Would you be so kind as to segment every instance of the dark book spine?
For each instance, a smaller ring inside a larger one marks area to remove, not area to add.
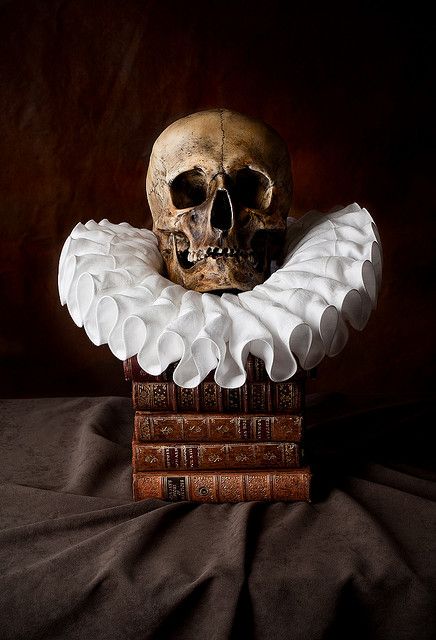
[[[134,408],[152,411],[176,411],[178,408],[177,399],[175,395],[174,383],[164,382],[132,382],[132,399]],[[190,410],[196,410],[193,406]]]
[[[138,363],[137,356],[133,356],[123,362],[124,373],[125,379],[138,382],[157,382],[172,381],[173,377],[173,372],[178,363],[173,363],[160,375],[154,376],[144,371]],[[265,381],[269,380],[263,360],[254,356],[250,353],[246,362],[247,381]],[[214,370],[208,376],[205,380],[213,381]]]
[[[198,388],[198,394],[199,410],[205,412],[215,412],[213,411],[221,412],[225,410],[225,407],[223,403],[223,391],[214,381],[203,381]]]
[[[276,411],[287,413],[289,412],[302,411],[304,407],[304,383],[296,381],[294,382],[286,381],[284,382],[271,383],[272,405]]]
[[[245,412],[271,412],[275,409],[272,402],[273,397],[271,391],[271,385],[277,384],[270,382],[253,382],[244,385],[241,389],[244,389],[243,406]],[[295,407],[294,411],[298,411],[300,407]]]
[[[302,438],[303,426],[303,419],[301,415],[278,415],[202,414],[186,414],[182,415],[173,413],[161,414],[138,411],[135,413],[134,426],[135,440],[139,442],[235,442],[244,441],[253,442],[257,441],[262,442],[275,441],[300,442]]]
[[[173,373],[177,363],[172,363],[161,375],[152,375],[144,371],[139,364],[135,355],[134,357],[129,358],[123,362],[124,376],[127,381],[146,382],[167,382],[173,380]]]
[[[187,388],[180,387],[172,383],[167,383],[173,398],[177,411],[185,413],[186,412],[200,412],[200,391],[199,387]]]
[[[129,358],[123,361],[123,365],[124,377],[126,381],[131,381],[133,380],[132,367],[132,358]]]
[[[173,363],[160,375],[152,375],[143,370],[138,363],[137,356],[133,356],[123,362],[124,376],[127,381],[140,382],[171,382],[173,379],[173,373],[178,363]],[[245,367],[247,375],[247,382],[266,382],[270,380],[264,364],[263,360],[249,353]],[[308,377],[312,378],[316,377],[316,368],[308,371],[299,368],[292,378],[292,380],[301,380]],[[214,370],[204,379],[209,382],[214,382]]]
[[[135,500],[155,498],[176,502],[183,500],[207,503],[232,503],[256,500],[265,501],[310,501],[310,495],[311,473],[309,467],[285,470],[269,471],[247,470],[243,472],[231,471],[226,472],[206,471],[137,472],[133,473],[133,492]]]
[[[207,412],[244,413],[298,413],[302,410],[304,393],[304,382],[296,380],[288,382],[249,382],[238,388],[232,389],[222,388],[214,382],[202,382],[199,386],[192,388],[179,387],[172,382],[132,382],[132,388],[133,407],[138,410],[149,411],[177,411],[181,413]]]
[[[134,472],[173,469],[204,469],[209,470],[216,469],[293,468],[300,466],[300,448],[298,444],[290,442],[274,443],[225,443],[213,444],[209,443],[177,444],[160,443],[154,444],[144,444],[133,441],[132,446],[132,460]]]

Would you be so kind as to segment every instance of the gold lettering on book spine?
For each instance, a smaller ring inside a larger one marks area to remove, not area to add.
[[[252,418],[241,417],[239,416],[231,419],[236,424],[238,437],[244,440],[250,439],[252,436]]]
[[[256,439],[261,440],[266,440],[271,439],[272,432],[271,428],[272,422],[274,418],[263,416],[265,417],[257,417],[254,419],[255,429],[255,433]]]

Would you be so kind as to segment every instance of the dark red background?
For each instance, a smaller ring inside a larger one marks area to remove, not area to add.
[[[362,335],[353,332],[344,353],[322,365],[314,389],[362,392],[399,392],[432,386],[431,369],[433,350],[431,309],[434,199],[434,86],[433,27],[428,15],[399,9],[384,10],[367,3],[365,10],[331,10],[328,3],[322,12],[295,10],[292,2],[152,2],[104,0],[1,3],[1,209],[1,392],[3,396],[128,393],[120,364],[106,347],[94,347],[60,305],[57,292],[57,263],[62,244],[76,222],[95,218],[150,227],[150,217],[144,200],[144,179],[150,146],[163,128],[177,117],[209,107],[222,106],[260,117],[277,129],[287,142],[293,157],[295,185],[294,216],[313,208],[323,210],[355,201],[369,209],[379,226],[385,255],[383,288],[378,307]]]

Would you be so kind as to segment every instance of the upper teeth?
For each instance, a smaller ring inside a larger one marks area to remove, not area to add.
[[[218,258],[219,257],[228,257],[248,259],[249,262],[254,263],[255,261],[255,257],[252,250],[247,251],[228,247],[223,248],[214,246],[209,246],[205,248],[195,251],[189,250],[188,255],[188,260],[191,262],[197,262],[208,257]]]

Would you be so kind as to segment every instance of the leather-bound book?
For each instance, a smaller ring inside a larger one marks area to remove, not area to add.
[[[294,468],[300,466],[300,446],[296,443],[287,442],[251,443],[210,443],[172,444],[166,443],[144,444],[133,441],[132,446],[132,464],[134,472],[173,469],[201,469],[210,470],[214,469],[287,468]]]
[[[155,376],[149,374],[142,369],[138,363],[137,356],[133,356],[123,362],[125,380],[129,381],[144,382],[159,382],[172,381],[174,369],[176,368],[177,363],[172,363],[162,374]],[[247,381],[265,381],[269,379],[263,360],[249,353],[245,366],[247,374]],[[206,381],[214,381],[214,370],[207,376]],[[307,373],[300,370],[295,374],[299,377],[305,377]]]
[[[254,414],[189,414],[159,413],[136,411],[134,421],[134,439],[139,442],[206,442],[277,441],[300,442],[303,434],[303,419],[302,415],[279,414],[274,416]]]
[[[209,503],[240,502],[255,500],[272,501],[310,501],[311,469],[302,466],[302,450],[304,399],[306,372],[298,371],[296,375],[282,383],[269,380],[263,361],[250,355],[246,364],[247,380],[241,387],[233,389],[222,388],[215,382],[213,371],[195,388],[180,388],[172,379],[177,362],[159,376],[152,376],[141,369],[135,356],[124,362],[125,377],[132,382],[132,396],[135,415],[132,451],[134,499],[158,498],[171,501],[184,500]]]
[[[229,413],[241,412],[246,413],[299,413],[303,410],[304,387],[304,381],[291,379],[291,381],[281,382],[266,381],[262,382],[248,382],[238,388],[230,389],[221,387],[214,382],[208,382],[204,381],[194,388],[183,388],[170,381],[154,382],[132,382],[132,393],[133,405],[136,410],[155,412],[197,413],[202,412],[218,413],[222,412]]]
[[[155,498],[174,502],[183,500],[206,503],[232,503],[248,501],[310,501],[311,473],[309,467],[295,469],[267,471],[252,470],[236,471],[208,471],[134,472],[133,477],[133,492],[135,500]]]

